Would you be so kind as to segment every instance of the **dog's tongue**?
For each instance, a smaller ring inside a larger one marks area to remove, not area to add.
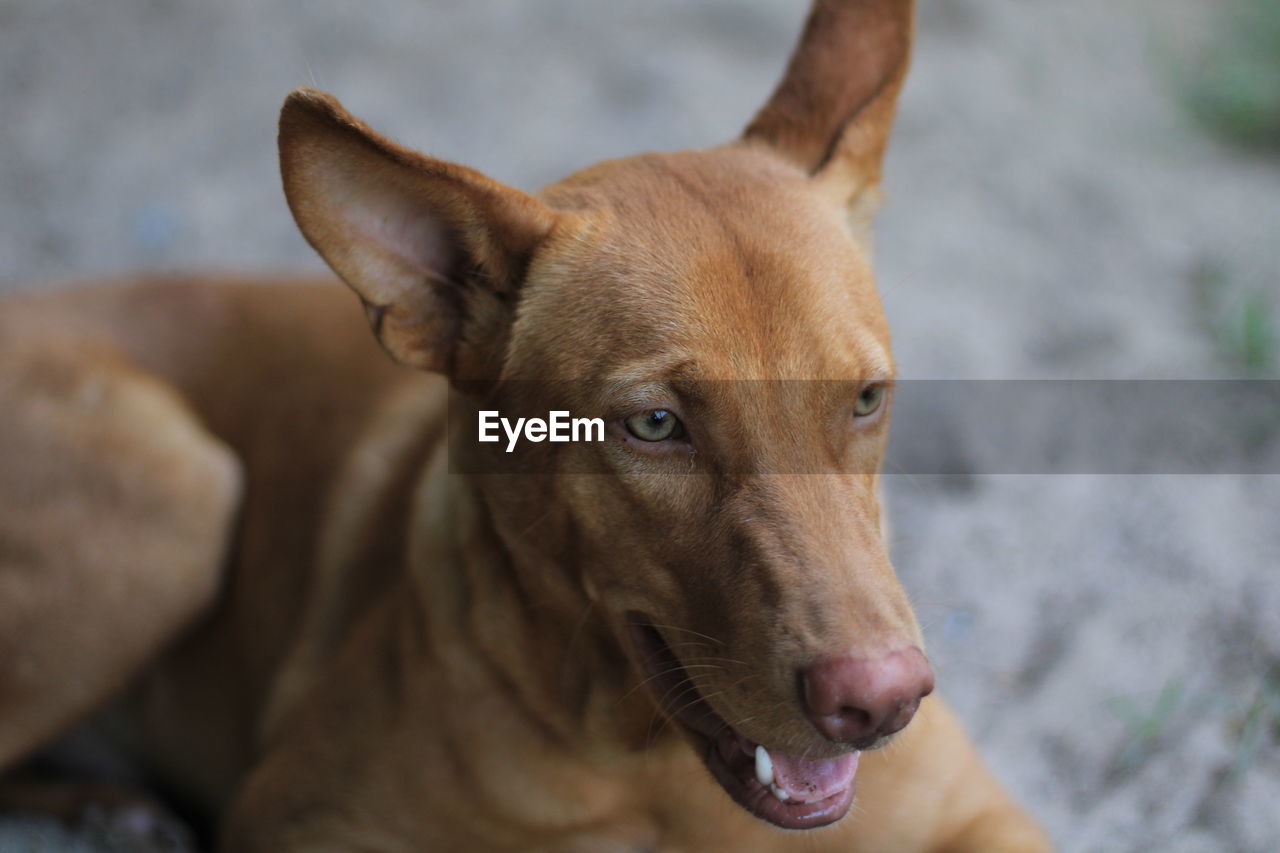
[[[858,764],[859,756],[857,752],[831,759],[804,759],[778,752],[769,754],[773,764],[774,784],[787,795],[788,800],[803,802],[813,802],[825,799],[849,787],[852,783]]]

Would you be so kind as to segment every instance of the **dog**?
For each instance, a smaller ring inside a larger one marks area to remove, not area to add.
[[[0,319],[0,766],[12,766],[90,714],[109,715],[115,737],[178,793],[221,817],[218,846],[229,853],[396,851],[1032,851],[1049,849],[1044,834],[995,781],[934,689],[919,627],[885,552],[877,470],[885,449],[894,375],[887,328],[875,289],[866,240],[897,96],[908,66],[913,12],[910,0],[816,0],[781,83],[738,140],[712,149],[598,163],[530,196],[473,170],[393,145],[317,90],[293,91],[281,111],[279,145],[285,196],[303,234],[363,305],[334,283],[199,278],[136,281],[8,299]],[[600,414],[599,441],[474,442],[475,416],[539,411]]]

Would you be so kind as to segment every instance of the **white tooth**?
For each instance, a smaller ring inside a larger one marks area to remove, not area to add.
[[[787,794],[780,787],[775,784],[769,786],[771,791],[778,800],[784,802],[787,800]]]
[[[756,776],[760,784],[765,787],[771,786],[774,781],[773,763],[766,749],[761,745],[757,745],[755,752],[755,768]]]

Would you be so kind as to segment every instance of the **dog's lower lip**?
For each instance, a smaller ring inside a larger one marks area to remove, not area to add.
[[[815,796],[806,802],[800,794],[793,798],[775,784],[766,785],[760,780],[758,745],[737,732],[704,701],[689,680],[680,662],[651,621],[642,614],[630,613],[627,618],[636,652],[648,673],[650,685],[664,706],[664,710],[702,745],[702,758],[715,779],[736,802],[755,816],[784,829],[806,829],[820,827],[837,821],[846,814],[853,802],[857,752],[834,761],[836,787],[811,788]],[[679,696],[679,702],[672,701],[672,695]]]

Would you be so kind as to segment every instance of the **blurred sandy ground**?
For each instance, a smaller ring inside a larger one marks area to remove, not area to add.
[[[267,269],[319,266],[291,224],[278,186],[273,139],[276,108],[290,87],[313,84],[337,94],[351,110],[398,140],[530,189],[599,158],[717,143],[734,135],[774,85],[806,4],[760,0],[422,0],[221,0],[0,0],[0,288],[156,267]],[[1178,80],[1200,73],[1195,46],[1229,4],[1210,0],[1031,2],[1024,0],[922,0],[918,48],[887,173],[888,204],[879,224],[878,265],[904,377],[1277,378],[1274,361],[1245,360],[1231,331],[1234,313],[1245,304],[1268,335],[1280,306],[1280,158],[1236,149],[1206,134],[1180,106]],[[993,765],[1068,851],[1274,851],[1280,834],[1280,477],[991,476],[963,470],[948,478],[892,477],[896,561],[927,622],[941,687],[958,706]],[[37,822],[0,822],[0,851],[105,849],[86,832],[67,834]]]

